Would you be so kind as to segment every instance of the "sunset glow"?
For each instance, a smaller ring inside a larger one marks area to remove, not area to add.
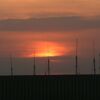
[[[62,56],[67,54],[68,56],[71,51],[71,48],[68,48],[67,46],[67,48],[63,45],[58,43],[50,42],[39,42],[35,43],[35,56],[38,57],[46,57],[50,56],[48,57]],[[34,51],[33,53],[28,57],[33,57],[34,55]]]
[[[68,73],[74,73],[75,64],[76,65],[77,65],[76,67],[80,72],[77,73],[86,73],[90,72],[91,74],[91,66],[94,65],[94,59],[93,57],[95,53],[96,62],[95,60],[97,66],[100,66],[99,60],[100,54],[100,0],[0,0],[0,75],[2,73],[4,74],[7,68],[7,72],[11,71],[9,70],[10,66],[14,66],[14,71],[19,73],[28,74],[28,75],[32,73],[33,74],[32,70],[33,68],[33,64],[35,64],[35,59],[33,58],[36,58],[36,70],[36,74],[44,74],[46,71],[47,64],[49,61],[48,57],[50,60],[51,74]],[[95,45],[93,48],[93,39],[95,41]],[[12,56],[12,64],[10,64],[11,57],[9,56]],[[76,39],[78,39],[78,43],[76,45]],[[25,71],[30,71],[27,73],[23,72]],[[77,68],[78,65],[81,68]],[[95,47],[95,50],[92,49]],[[22,68],[22,73],[21,71]],[[98,70],[100,69],[95,69]]]

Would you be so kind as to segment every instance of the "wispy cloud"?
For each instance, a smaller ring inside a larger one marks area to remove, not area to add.
[[[35,19],[35,18],[22,20],[20,19],[21,20],[17,19],[1,20],[0,23],[0,31],[31,31],[36,32],[47,31],[51,32],[49,31],[72,31],[91,29],[100,29],[100,18],[94,17],[96,18],[88,19],[84,19],[83,17],[77,16],[68,16],[66,17],[53,17],[43,18]]]
[[[11,18],[29,18],[33,16],[33,17],[50,16],[60,16],[60,15],[62,16],[71,15],[73,14],[87,17],[88,16],[95,16],[100,15],[100,10],[99,12],[100,8],[100,1],[98,0],[0,0],[0,19]]]

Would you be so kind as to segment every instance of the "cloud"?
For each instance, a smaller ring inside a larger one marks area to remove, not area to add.
[[[47,16],[57,16],[55,15],[59,16],[61,15],[63,16],[70,15],[74,14],[87,17],[90,16],[95,16],[100,15],[100,8],[99,4],[100,6],[100,1],[98,0],[0,0],[0,19],[17,18],[31,18],[32,16],[36,17]]]
[[[59,31],[63,32],[64,30],[64,32],[69,31],[77,31],[81,30],[94,29],[100,29],[100,19],[96,17],[95,18],[87,19],[82,18],[84,17],[76,16],[69,16],[65,17],[52,17],[44,18],[40,18],[34,19],[36,18],[26,19],[15,19],[1,20],[0,23],[0,31],[29,31],[38,32],[55,31]]]

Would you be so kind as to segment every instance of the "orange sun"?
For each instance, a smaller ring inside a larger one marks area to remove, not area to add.
[[[33,52],[28,56],[31,57],[35,57],[33,56],[38,57],[48,57],[49,56],[50,57],[61,56],[69,53],[70,52],[70,48],[67,47],[67,48],[63,45],[58,43],[50,42],[38,42],[34,43],[33,49],[34,48],[35,49],[35,53]]]

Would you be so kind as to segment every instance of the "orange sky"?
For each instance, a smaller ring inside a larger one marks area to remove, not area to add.
[[[36,42],[30,45],[31,47],[29,48],[33,48],[33,51],[32,52],[28,52],[30,53],[29,56],[30,57],[35,57],[33,56],[40,57],[46,57],[50,56],[48,57],[62,56],[67,55],[71,55],[72,51],[73,51],[73,47],[72,47],[68,45],[62,44],[59,42],[45,41],[38,41],[40,42]],[[28,56],[27,54],[26,56]]]
[[[21,33],[23,32],[16,33],[18,32],[4,32],[2,36],[1,45],[0,45],[2,49],[1,48],[0,52],[2,52],[3,56],[8,55],[9,57],[9,53],[12,52],[12,54],[16,57],[20,56],[21,57],[33,57],[34,55],[34,48],[35,50],[35,56],[38,57],[45,57],[49,56],[51,57],[55,56],[72,55],[73,51],[74,51],[74,47],[73,46],[67,38],[67,42],[65,42],[66,40],[66,38],[64,34],[60,34],[58,31],[58,33],[54,32],[56,33],[52,34],[52,36],[50,32],[46,33],[36,33],[32,34],[31,32]]]
[[[90,16],[95,16],[100,15],[100,1],[98,0],[0,0],[0,17],[1,19],[8,18],[24,18],[37,17],[56,16],[60,16],[73,15]]]
[[[70,73],[70,71],[74,68],[72,68],[75,64],[74,59],[75,61],[76,47],[76,43],[75,41],[77,37],[79,40],[78,50],[79,64],[82,68],[79,68],[79,70],[86,72],[90,71],[90,67],[88,70],[87,68],[92,66],[93,50],[93,45],[92,43],[94,39],[95,41],[95,45],[96,51],[95,49],[96,58],[99,59],[100,49],[100,0],[0,0],[0,64],[1,68],[0,71],[3,72],[2,69],[7,69],[3,66],[7,66],[8,69],[9,61],[7,59],[8,63],[5,63],[5,59],[2,60],[3,56],[5,58],[9,57],[10,54],[12,54],[12,57],[18,58],[23,57],[33,57],[34,55],[34,49],[36,50],[35,53],[37,57],[46,57],[48,56],[53,57],[54,63],[56,67],[51,67],[55,69],[54,73],[59,72],[61,72],[62,66],[63,68],[62,72],[65,72]],[[29,67],[33,67],[33,58],[31,65],[24,58],[23,61],[25,64],[18,62],[22,62],[22,60],[18,61],[18,59],[14,59],[14,68],[18,68],[19,66],[19,71],[21,71],[20,68],[22,68],[22,71],[28,71]],[[40,63],[36,63],[39,64],[35,66],[43,66],[48,66],[41,65],[41,63],[45,62],[40,60]],[[97,65],[98,67],[99,65],[99,61]],[[30,69],[29,74],[31,70],[32,72],[32,69]],[[4,20],[4,19],[8,19],[9,20]],[[41,71],[41,69],[38,70]],[[55,57],[58,56],[60,57]]]

